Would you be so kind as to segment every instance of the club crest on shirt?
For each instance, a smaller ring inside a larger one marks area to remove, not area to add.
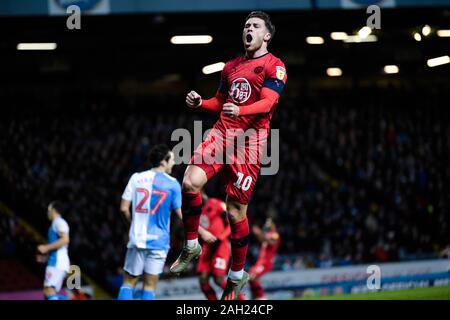
[[[286,69],[280,66],[276,66],[276,75],[277,79],[282,80],[284,79],[286,71],[284,70]]]
[[[264,69],[262,66],[259,66],[254,69],[254,73],[257,74],[261,73]]]
[[[245,102],[250,98],[251,92],[251,88],[250,84],[248,80],[244,78],[238,78],[233,81],[229,92],[230,96],[235,103],[240,104]]]

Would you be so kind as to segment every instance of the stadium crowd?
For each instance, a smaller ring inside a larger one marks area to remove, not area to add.
[[[434,255],[449,242],[450,169],[449,165],[450,135],[449,120],[441,101],[426,99],[415,91],[384,89],[366,91],[360,89],[357,96],[350,91],[312,93],[308,96],[290,93],[283,97],[272,121],[272,128],[280,128],[280,162],[278,175],[259,177],[249,209],[250,220],[261,224],[265,215],[275,216],[282,239],[280,254],[286,258],[276,265],[282,270],[376,262],[404,260],[411,256]],[[153,102],[151,107],[114,98],[96,98],[72,107],[42,109],[39,114],[28,109],[14,111],[0,121],[0,130],[3,134],[0,144],[0,176],[2,200],[44,234],[49,226],[45,209],[51,200],[59,199],[68,205],[65,214],[71,229],[70,258],[85,272],[110,288],[114,288],[122,267],[128,235],[128,225],[118,211],[121,194],[130,175],[135,171],[144,169],[146,152],[152,144],[164,142],[170,144],[171,133],[178,128],[192,129],[194,120],[204,119],[204,130],[212,125],[214,117],[184,108],[182,102],[170,99]],[[175,259],[183,239],[179,221],[174,223],[173,248],[167,263]],[[217,178],[206,190],[211,196],[223,196],[223,191]],[[185,165],[176,166],[173,174],[181,181]],[[249,252],[257,256],[256,241]]]

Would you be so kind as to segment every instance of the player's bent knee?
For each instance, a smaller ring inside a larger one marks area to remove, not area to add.
[[[183,192],[197,192],[201,190],[206,181],[203,182],[201,178],[199,177],[195,177],[195,175],[187,175],[189,176],[185,176],[183,180],[182,187]]]
[[[190,179],[191,178],[186,177],[183,179],[182,186],[182,191],[185,192],[195,192],[197,191],[194,185]]]
[[[137,283],[139,279],[139,276],[137,276],[133,275],[126,271],[124,273],[124,278],[123,283],[129,286],[134,287]]]
[[[198,167],[196,166],[188,166],[188,167],[185,172],[182,185],[182,188],[184,192],[197,192],[201,190],[206,183],[207,181],[207,177],[204,171]]]

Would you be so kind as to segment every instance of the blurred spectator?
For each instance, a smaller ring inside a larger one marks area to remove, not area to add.
[[[296,270],[302,270],[306,269],[306,265],[305,265],[302,257],[297,257],[293,265],[293,269]]]
[[[286,259],[282,264],[281,269],[283,271],[291,271],[293,268],[292,263],[290,259]]]

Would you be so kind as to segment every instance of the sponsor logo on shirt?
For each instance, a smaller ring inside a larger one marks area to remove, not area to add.
[[[230,95],[232,99],[235,103],[240,104],[245,102],[250,98],[251,92],[251,87],[249,81],[245,78],[236,78],[232,83],[230,90]]]

